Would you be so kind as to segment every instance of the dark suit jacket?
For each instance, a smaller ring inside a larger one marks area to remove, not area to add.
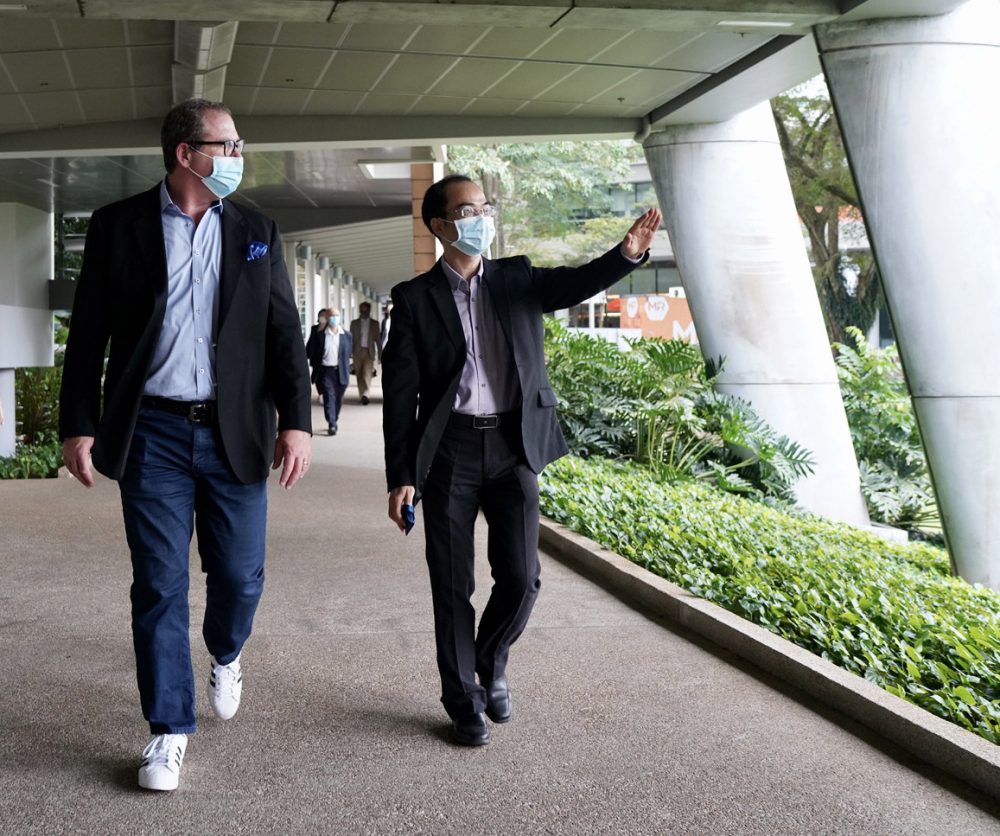
[[[97,210],[91,218],[81,274],[77,286],[64,366],[60,406],[60,437],[94,436],[93,461],[98,471],[116,480],[122,475],[166,305],[167,270],[161,220],[159,184],[151,190]],[[276,430],[311,430],[310,387],[298,313],[284,262],[277,224],[257,212],[225,199],[222,215],[222,250],[217,307],[215,371],[218,417],[224,451],[237,477],[246,484],[266,478],[273,456]],[[248,247],[252,241],[267,242],[268,252],[258,260],[248,261]],[[105,351],[110,339],[110,352],[102,389]]]
[[[450,414],[466,356],[466,346],[461,323],[446,275],[439,261],[430,271],[392,289],[392,325],[383,355],[383,424],[388,489],[414,484],[418,499]],[[525,256],[484,261],[483,280],[495,306],[515,363],[522,397],[521,430],[527,464],[538,474],[545,465],[568,452],[555,412],[556,396],[550,388],[545,367],[542,314],[576,305],[618,281],[638,266],[622,256],[619,246],[582,267],[535,268]]]
[[[338,354],[338,377],[341,384],[347,386],[350,381],[350,371],[352,348],[352,335],[341,326]],[[325,333],[317,331],[311,335],[307,344],[307,350],[309,362],[313,369],[313,382],[316,382],[318,371],[322,365],[322,361],[325,348]]]

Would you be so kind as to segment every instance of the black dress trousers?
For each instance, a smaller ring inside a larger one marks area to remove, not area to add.
[[[485,685],[505,674],[510,647],[523,631],[540,589],[538,549],[539,505],[537,476],[526,464],[520,437],[520,421],[517,413],[508,414],[497,428],[474,429],[466,416],[453,415],[443,436],[429,472],[422,498],[427,558],[431,581],[438,663],[442,684],[442,702],[452,719],[486,709]],[[477,631],[471,597],[474,590],[474,528],[480,508],[488,524],[488,558],[494,583]]]

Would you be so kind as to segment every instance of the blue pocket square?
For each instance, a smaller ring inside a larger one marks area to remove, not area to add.
[[[258,241],[252,241],[248,247],[246,260],[249,262],[257,260],[263,257],[268,251],[268,244]]]

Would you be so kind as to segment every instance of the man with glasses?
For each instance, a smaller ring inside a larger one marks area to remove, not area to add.
[[[501,724],[513,717],[507,669],[509,649],[524,630],[539,589],[537,472],[568,451],[555,416],[556,397],[547,380],[543,350],[543,313],[572,307],[615,283],[648,258],[648,249],[661,218],[658,210],[652,208],[635,221],[621,243],[596,260],[577,268],[536,269],[524,256],[492,260],[485,257],[494,237],[494,211],[480,187],[467,177],[455,175],[433,184],[423,197],[422,220],[443,245],[443,256],[430,271],[392,290],[392,328],[383,355],[384,434],[390,517],[404,533],[413,526],[412,506],[422,498],[427,561],[430,574],[442,702],[451,719],[453,739],[461,745],[480,746],[491,742],[486,717]],[[477,629],[471,599],[474,585],[474,524],[481,509],[488,524],[488,556],[494,584]]]
[[[152,790],[176,790],[189,735],[195,731],[195,688],[188,637],[188,568],[191,534],[197,529],[201,569],[206,575],[206,607],[202,633],[210,656],[206,679],[210,708],[224,721],[236,714],[242,692],[241,651],[250,631],[263,586],[268,469],[281,467],[280,485],[290,489],[309,467],[311,423],[310,380],[297,312],[275,222],[227,198],[241,183],[243,146],[229,110],[220,103],[192,99],[175,106],[166,116],[160,135],[167,176],[151,190],[97,210],[91,218],[71,322],[62,383],[60,429],[66,466],[86,487],[95,484],[91,467],[118,481],[133,572],[131,591],[132,625],[141,708],[152,732],[139,771],[139,786]]]

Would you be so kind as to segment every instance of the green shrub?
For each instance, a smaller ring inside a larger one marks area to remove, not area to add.
[[[25,445],[31,446],[44,443],[46,438],[56,438],[58,434],[59,393],[62,373],[61,367],[45,367],[43,368],[19,368],[15,371],[16,417],[18,428],[18,435]]]
[[[567,457],[546,469],[541,485],[542,507],[545,514],[701,597],[714,602],[936,714],[997,743],[1000,739],[1000,594],[952,577],[945,552],[925,544],[893,545],[861,530],[802,515],[792,515],[693,482],[671,485],[654,482],[644,470],[622,462]]]
[[[61,444],[56,440],[47,440],[43,438],[42,443],[34,445],[17,444],[14,457],[6,458],[0,457],[0,479],[54,478],[63,462]]]
[[[872,347],[858,328],[847,328],[854,345],[835,343],[838,377],[861,475],[861,487],[872,519],[907,529],[925,527],[940,528],[940,521],[919,431],[896,348],[892,346],[882,349]]]
[[[660,480],[671,482],[693,479],[711,482],[728,491],[786,499],[791,497],[791,486],[802,476],[812,472],[811,454],[772,430],[744,400],[716,392],[698,347],[679,340],[641,339],[630,341],[627,352],[604,339],[574,332],[552,319],[546,319],[546,351],[548,376],[559,401],[559,419],[571,450],[580,456],[596,455],[632,458],[647,467]]]

